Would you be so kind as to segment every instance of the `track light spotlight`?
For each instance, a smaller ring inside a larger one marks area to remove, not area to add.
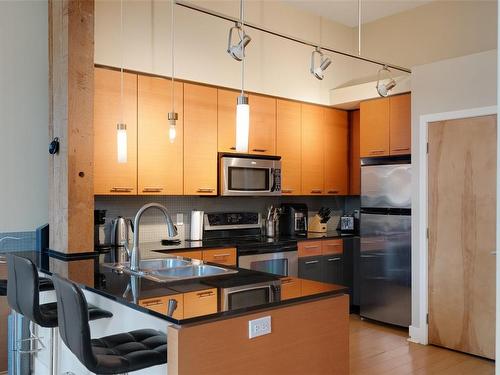
[[[324,77],[324,73],[331,63],[332,62],[330,58],[324,55],[320,47],[318,47],[312,52],[311,57],[311,62],[310,71],[317,79],[322,80]],[[316,55],[318,55],[320,59],[319,65],[318,67],[314,66],[316,65],[315,60]]]
[[[385,97],[388,96],[390,90],[391,90],[397,85],[396,81],[392,78],[392,76],[391,72],[387,66],[388,65],[383,65],[385,66],[378,71],[376,88],[378,93],[381,97]],[[381,83],[380,80],[381,73],[385,72],[383,71],[387,72],[389,80],[385,83]]]
[[[240,24],[237,24],[230,29],[228,39],[228,44],[227,51],[235,60],[240,61],[244,58],[245,52],[245,47],[251,42],[251,37],[245,33]],[[236,31],[239,37],[239,41],[233,44],[233,32]]]

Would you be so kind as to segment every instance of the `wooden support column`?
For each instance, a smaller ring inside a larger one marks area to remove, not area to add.
[[[94,63],[94,0],[49,0],[49,98],[50,104],[49,132],[50,138],[58,137],[60,141],[60,152],[49,159],[49,203],[50,249],[65,253],[77,253],[93,251],[93,210],[94,206],[93,185],[93,89],[94,79],[93,75]]]

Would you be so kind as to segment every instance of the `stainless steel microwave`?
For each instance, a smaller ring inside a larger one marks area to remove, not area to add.
[[[269,281],[252,284],[233,286],[220,289],[220,310],[223,311],[235,310],[248,307],[257,306],[280,301],[281,299],[281,280],[272,280],[274,281]]]
[[[226,154],[220,155],[219,182],[219,193],[223,196],[274,196],[281,195],[281,164],[280,157],[276,156],[265,156]]]

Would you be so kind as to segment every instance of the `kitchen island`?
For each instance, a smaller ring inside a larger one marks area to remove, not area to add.
[[[140,373],[149,374],[191,375],[208,374],[348,374],[349,370],[349,353],[348,330],[349,300],[346,287],[290,277],[281,277],[261,272],[232,268],[236,273],[228,275],[175,282],[160,283],[114,270],[96,262],[93,286],[81,284],[88,302],[113,312],[113,318],[91,323],[92,336],[97,337],[142,328],[155,328],[168,334],[168,364],[148,369]],[[246,294],[244,303],[236,308],[224,307],[223,292],[228,286],[243,285],[255,285],[267,282],[277,282],[280,286],[282,299],[254,304],[245,302],[251,296]],[[59,372],[70,371],[76,374],[89,374],[59,341]],[[271,325],[251,330],[248,322],[266,317]],[[53,300],[54,296],[45,292],[42,301]],[[168,311],[169,306],[174,299],[177,307],[172,311]],[[258,336],[263,329],[271,332]],[[49,270],[40,270],[50,275]],[[35,364],[35,373],[43,373],[38,371]]]

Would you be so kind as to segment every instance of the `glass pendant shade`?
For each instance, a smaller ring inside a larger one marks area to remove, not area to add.
[[[178,113],[174,112],[170,112],[168,113],[169,133],[169,139],[170,143],[173,143],[175,141],[176,137],[176,122],[178,119]]]
[[[117,126],[117,162],[120,163],[127,163],[127,131],[126,124],[122,123],[118,123]]]
[[[236,152],[248,153],[249,128],[249,118],[250,116],[249,111],[248,96],[240,95],[237,100],[236,117]]]

